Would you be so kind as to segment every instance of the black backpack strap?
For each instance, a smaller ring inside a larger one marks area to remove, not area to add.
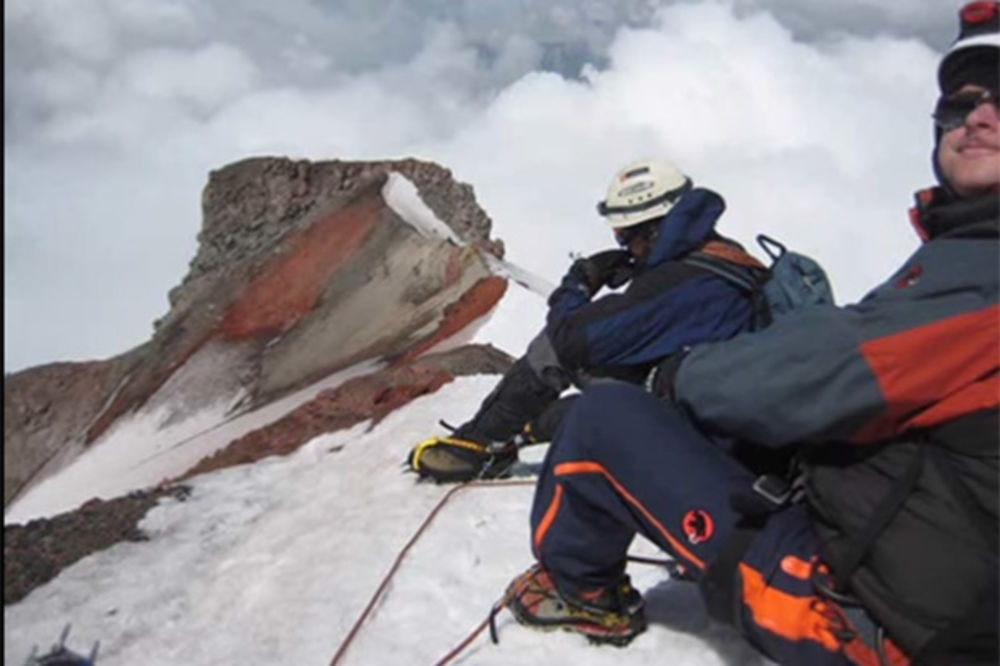
[[[722,259],[700,252],[694,252],[681,259],[684,263],[704,269],[725,280],[745,293],[750,299],[753,311],[752,330],[758,330],[771,323],[771,313],[763,293],[763,283],[766,279],[761,279],[752,274],[749,269],[745,269]]]
[[[729,262],[704,253],[696,252],[688,255],[681,259],[684,263],[702,268],[724,279],[745,292],[752,293],[760,289],[760,285],[748,274]]]
[[[922,438],[916,445],[916,452],[902,475],[889,490],[876,507],[866,525],[855,533],[845,536],[850,545],[841,556],[827,559],[835,576],[836,589],[842,590],[847,589],[850,577],[864,560],[880,534],[899,511],[917,483],[923,469],[927,446]]]

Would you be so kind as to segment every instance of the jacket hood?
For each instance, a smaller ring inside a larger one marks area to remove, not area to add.
[[[976,197],[958,198],[945,188],[935,187],[919,191],[915,195],[916,205],[909,210],[911,222],[921,239],[925,242],[940,237],[986,237],[997,238],[1000,234],[1000,196],[994,193],[990,193]]]
[[[659,223],[658,233],[654,247],[644,266],[648,268],[676,259],[700,247],[713,235],[715,224],[725,209],[725,203],[722,197],[713,191],[703,188],[695,188],[686,194]]]

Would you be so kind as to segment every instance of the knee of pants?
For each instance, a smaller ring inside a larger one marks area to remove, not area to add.
[[[672,405],[652,396],[637,386],[621,382],[610,382],[595,385],[585,390],[566,415],[556,437],[562,459],[573,457],[601,460],[610,455],[619,455],[633,447],[647,447],[652,440],[669,438],[676,428],[689,428]]]

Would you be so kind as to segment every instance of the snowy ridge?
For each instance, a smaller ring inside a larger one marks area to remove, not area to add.
[[[47,646],[68,621],[73,623],[73,648],[101,640],[100,666],[150,665],[287,664],[324,666],[328,664],[404,545],[450,487],[418,482],[399,467],[412,444],[439,430],[437,420],[459,421],[472,412],[497,381],[495,376],[464,377],[390,415],[371,431],[368,423],[313,439],[295,453],[196,477],[187,501],[163,500],[141,523],[150,541],[120,544],[81,560],[18,603],[5,607],[4,663],[22,663],[34,644]],[[416,544],[345,655],[342,664],[431,664],[452,649],[479,623],[513,577],[531,564],[528,520],[532,487],[469,489],[454,496]],[[629,572],[646,597],[651,628],[625,649],[592,646],[582,637],[560,632],[543,634],[518,626],[506,611],[498,615],[499,646],[481,636],[453,663],[488,665],[530,664],[590,666],[651,663],[724,666],[765,664],[730,630],[709,622],[694,585],[672,580],[658,567],[632,566]],[[545,448],[536,446],[518,474],[530,476]],[[654,555],[656,550],[640,538],[633,547],[637,554]]]
[[[450,227],[438,218],[422,199],[416,186],[404,176],[396,172],[390,172],[382,189],[382,197],[390,208],[405,222],[411,226],[422,236],[429,238],[438,238],[449,241],[457,245],[464,244]]]
[[[534,273],[506,261],[484,253],[483,255],[490,269],[495,275],[509,279],[545,299],[555,290],[555,285],[546,279]]]
[[[352,378],[376,371],[385,365],[380,361],[367,361],[333,374],[288,396],[249,412],[233,414],[232,406],[240,402],[241,394],[201,407],[176,423],[164,424],[171,412],[168,405],[141,410],[120,420],[68,467],[34,485],[5,511],[4,523],[24,523],[32,519],[71,510],[93,497],[108,499],[154,485],[165,479],[178,477],[202,459],[249,432],[277,420],[324,390],[335,388]]]
[[[390,172],[381,193],[388,205],[401,219],[412,227],[421,235],[428,238],[437,238],[448,241],[460,246],[465,245],[452,229],[433,212],[422,199],[416,186],[404,176],[396,172]],[[546,299],[556,286],[541,276],[484,252],[480,252],[492,273],[500,277],[511,280]]]
[[[166,497],[140,523],[148,542],[124,542],[80,560],[18,602],[5,607],[4,663],[22,664],[34,645],[47,646],[68,622],[73,626],[72,648],[102,642],[98,666],[272,664],[328,666],[404,546],[451,487],[418,482],[402,465],[412,445],[440,432],[439,419],[458,424],[468,418],[497,383],[497,376],[462,377],[390,414],[376,426],[368,422],[312,439],[294,453],[191,478],[191,495],[183,501]],[[532,564],[528,519],[534,491],[531,485],[470,488],[454,495],[414,545],[339,664],[432,664],[453,649],[480,623],[514,576]],[[767,664],[730,629],[710,623],[695,585],[673,580],[660,567],[633,565],[628,571],[646,598],[650,629],[625,648],[595,647],[582,637],[563,632],[541,633],[519,626],[506,610],[497,617],[500,645],[493,645],[484,632],[452,663],[484,666],[531,665],[620,666],[620,662],[722,666]],[[46,481],[45,493],[4,516],[49,515],[97,492],[142,487],[187,463],[189,456],[230,441],[236,432],[270,423],[302,396],[230,418],[225,404],[198,413],[170,428],[162,427],[162,415],[151,410],[135,414],[98,447]],[[519,355],[545,317],[545,299],[553,286],[529,272],[483,253],[492,271],[526,288],[510,290],[473,336]],[[389,178],[384,196],[419,233],[458,241],[420,200],[413,185],[401,177]],[[527,448],[515,476],[533,479],[546,447]],[[637,538],[632,553],[663,558],[649,542]]]

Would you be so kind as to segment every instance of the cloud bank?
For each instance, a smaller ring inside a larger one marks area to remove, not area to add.
[[[437,161],[474,186],[480,202],[494,219],[494,235],[506,240],[509,260],[556,281],[566,267],[568,253],[601,250],[611,239],[593,209],[615,169],[638,156],[672,158],[700,184],[718,190],[730,203],[719,229],[749,245],[761,230],[817,257],[831,273],[841,301],[857,300],[917,245],[903,214],[914,189],[929,183],[930,120],[936,62],[952,33],[958,3],[906,0],[890,5],[863,0],[839,2],[777,0],[657,3],[644,0],[554,1],[468,0],[289,2],[200,0],[148,3],[131,0],[13,0],[5,4],[5,371],[47,362],[112,356],[146,340],[195,253],[200,194],[209,170],[252,155],[283,155],[314,160],[416,157]]]

